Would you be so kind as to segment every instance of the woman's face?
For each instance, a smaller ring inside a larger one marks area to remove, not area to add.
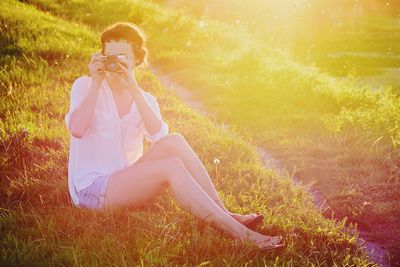
[[[127,56],[130,63],[132,67],[133,68],[135,64],[132,64],[135,62],[135,58],[133,53],[131,44],[128,43],[124,41],[117,41],[113,40],[109,42],[106,42],[104,51],[106,55],[118,55],[123,54]],[[118,73],[111,72],[107,72],[107,75],[112,78],[118,78]]]

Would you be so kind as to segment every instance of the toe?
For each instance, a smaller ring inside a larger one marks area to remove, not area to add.
[[[274,244],[279,244],[282,240],[282,236],[280,235],[278,236],[268,236],[268,239]]]
[[[274,242],[268,239],[264,239],[264,240],[257,242],[257,245],[261,248],[272,248],[278,245],[279,244],[277,244]]]

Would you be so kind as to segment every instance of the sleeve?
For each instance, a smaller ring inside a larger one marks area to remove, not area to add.
[[[159,105],[156,99],[153,95],[149,94],[149,95],[148,99],[151,105],[156,112],[157,116],[161,119],[161,126],[160,130],[156,133],[152,135],[150,134],[144,124],[143,120],[141,121],[140,126],[144,132],[145,138],[147,141],[152,143],[156,142],[169,133],[169,128],[168,124],[164,121],[161,114]]]
[[[66,114],[64,119],[66,124],[67,129],[70,131],[69,123],[72,112],[77,108],[78,108],[85,98],[88,93],[90,88],[89,83],[89,79],[91,78],[87,76],[83,76],[76,79],[73,84],[70,93],[70,101],[69,110]]]

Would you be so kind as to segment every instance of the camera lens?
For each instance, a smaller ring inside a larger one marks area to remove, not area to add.
[[[114,72],[118,70],[119,69],[118,60],[117,56],[113,55],[108,55],[105,61],[105,66],[108,72],[109,71]]]
[[[118,65],[114,62],[109,62],[111,63],[107,64],[107,69],[110,71],[116,71],[118,69]]]

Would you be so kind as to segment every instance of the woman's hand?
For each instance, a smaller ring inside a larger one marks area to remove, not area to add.
[[[89,68],[90,74],[94,82],[98,83],[96,84],[101,84],[105,77],[105,67],[103,63],[100,59],[101,54],[102,53],[98,52],[94,54],[92,54],[91,62],[89,64]]]
[[[121,68],[122,69],[117,72],[119,77],[121,78],[121,82],[124,86],[130,90],[137,90],[138,88],[138,84],[135,78],[133,67],[133,63],[131,59],[132,58],[122,58],[119,60],[119,64]]]

